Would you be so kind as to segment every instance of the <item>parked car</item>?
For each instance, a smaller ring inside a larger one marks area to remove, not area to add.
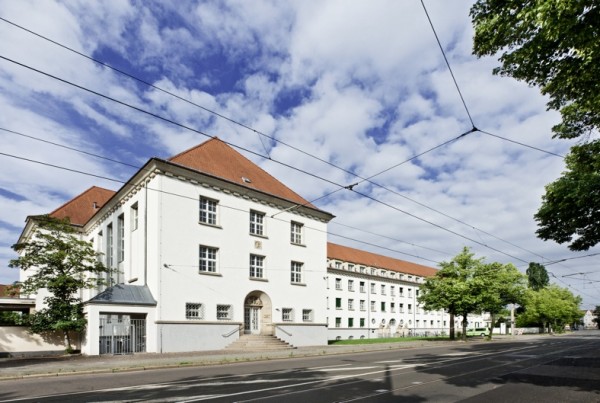
[[[479,336],[483,337],[484,336],[488,336],[490,333],[490,329],[488,328],[476,328],[472,329],[467,329],[467,336]]]

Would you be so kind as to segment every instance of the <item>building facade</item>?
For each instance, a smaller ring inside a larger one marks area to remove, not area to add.
[[[449,317],[442,312],[425,312],[418,302],[419,286],[435,269],[327,242],[327,224],[334,216],[315,207],[219,139],[214,138],[167,160],[152,158],[117,192],[94,186],[49,214],[55,218],[67,218],[79,229],[82,238],[92,243],[106,266],[113,269],[104,286],[81,292],[88,324],[81,351],[89,355],[136,352],[174,352],[222,349],[246,334],[272,335],[294,346],[323,345],[329,340],[414,335],[440,335],[448,332]],[[34,233],[37,217],[29,217],[20,241],[26,241]],[[37,308],[43,306],[44,291],[35,296]]]

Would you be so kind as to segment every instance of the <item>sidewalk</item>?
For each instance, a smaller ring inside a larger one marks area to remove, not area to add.
[[[265,360],[283,359],[362,352],[396,349],[405,349],[435,347],[452,343],[460,343],[460,341],[411,341],[405,342],[355,345],[335,345],[304,347],[293,349],[262,351],[227,351],[226,350],[178,353],[144,353],[131,355],[75,356],[63,356],[32,358],[0,358],[0,381],[14,379],[81,374],[108,373],[182,367],[202,366]],[[483,342],[483,339],[472,339],[467,342]],[[503,337],[495,338],[494,339],[507,340]]]

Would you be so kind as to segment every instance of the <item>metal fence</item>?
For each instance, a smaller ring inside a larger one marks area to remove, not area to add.
[[[116,355],[125,354],[129,354],[146,351],[146,319],[135,319],[123,318],[117,319],[109,317],[100,318],[99,335],[99,354],[112,354]]]

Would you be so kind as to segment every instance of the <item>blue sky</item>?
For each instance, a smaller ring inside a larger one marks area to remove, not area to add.
[[[322,177],[323,181],[252,154],[247,156],[303,196],[312,201],[339,188],[327,181],[347,185],[360,181],[345,170],[367,178],[470,130],[472,126],[419,1],[251,1],[180,1],[167,4],[156,1],[70,2],[0,0],[0,17],[106,63],[202,107],[198,107],[126,77],[0,20],[0,55],[245,148]],[[563,160],[477,131],[373,178],[379,186],[363,182],[354,189],[389,205],[389,207],[345,189],[314,203],[337,216],[330,226],[331,241],[429,265],[452,258],[465,245],[488,261],[511,262],[524,270],[527,262],[572,258],[596,252],[573,253],[565,246],[536,239],[534,216],[546,185],[564,170]],[[0,127],[140,166],[152,156],[167,157],[206,140],[205,136],[112,102],[5,60],[0,60]],[[472,1],[425,1],[475,125],[484,131],[563,155],[569,150],[570,142],[551,139],[551,127],[558,122],[558,113],[545,111],[545,98],[535,89],[511,79],[492,76],[496,58],[475,59],[471,54],[472,29],[468,12]],[[0,284],[17,280],[17,271],[6,266],[27,215],[47,213],[92,185],[116,189],[117,183],[0,155]],[[1,152],[125,181],[135,169],[0,130]],[[599,303],[600,276],[591,257],[550,265],[553,281],[584,297],[584,309]],[[285,142],[341,169],[287,147]],[[241,125],[211,114],[207,109],[228,117]],[[243,125],[269,136],[261,137]]]

